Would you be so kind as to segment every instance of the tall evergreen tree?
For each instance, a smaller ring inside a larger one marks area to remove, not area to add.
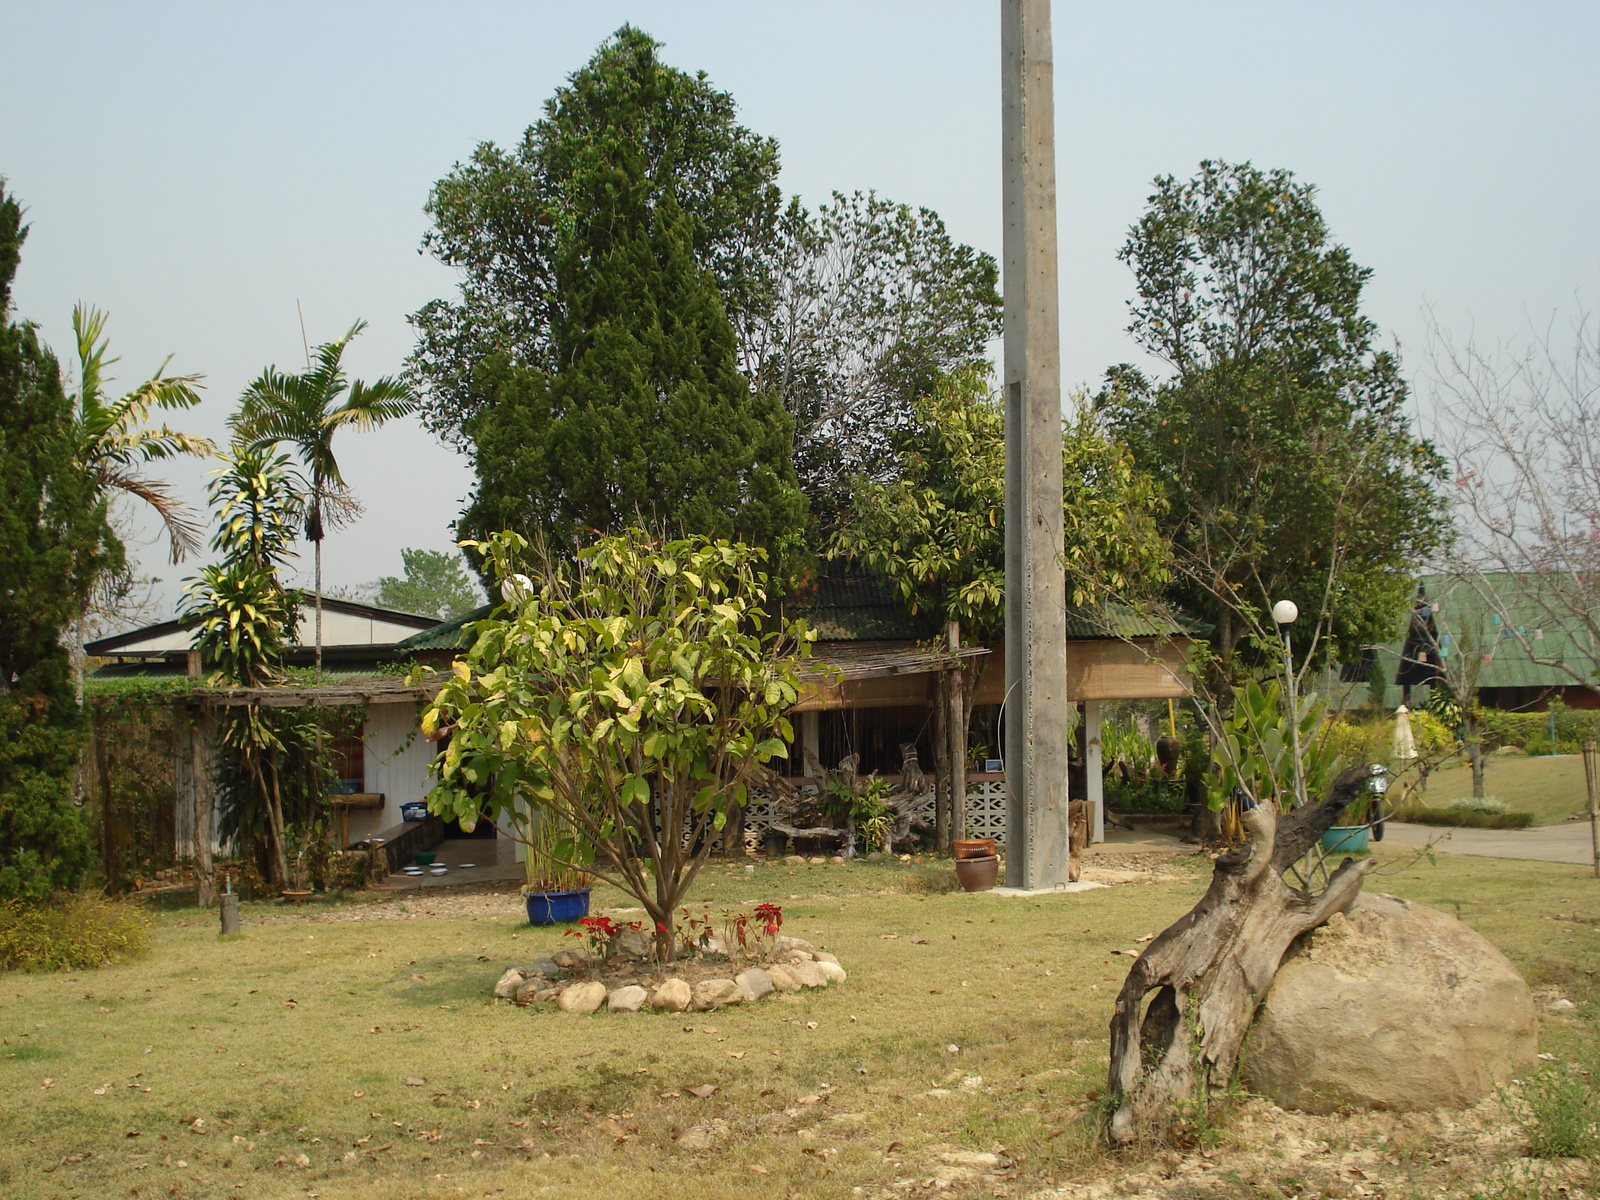
[[[560,292],[548,370],[497,353],[481,364],[476,380],[494,401],[468,423],[478,477],[477,491],[459,526],[464,536],[481,539],[502,528],[542,534],[557,551],[571,550],[596,533],[615,532],[639,520],[673,531],[746,541],[782,554],[802,536],[806,508],[790,460],[792,426],[778,399],[752,390],[738,368],[734,334],[713,279],[694,259],[694,221],[650,172],[644,147],[633,138],[626,110],[610,124],[592,131],[594,152],[574,182],[583,202],[572,209],[573,227],[558,261],[555,284]]]
[[[28,322],[11,322],[11,288],[25,235],[21,207],[0,181],[0,365],[0,898],[45,899],[55,889],[75,887],[88,860],[87,832],[70,795],[84,729],[62,636],[82,610],[95,576],[120,564],[121,548],[106,522],[105,504],[74,456],[72,405],[63,391],[58,363]]]

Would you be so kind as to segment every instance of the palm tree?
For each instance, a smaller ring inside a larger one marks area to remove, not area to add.
[[[152,409],[188,409],[200,403],[199,375],[165,376],[170,355],[152,376],[119,400],[109,401],[104,390],[111,378],[104,372],[119,359],[106,357],[108,339],[103,335],[108,314],[80,303],[71,314],[79,369],[79,389],[73,399],[74,415],[73,435],[76,459],[103,498],[125,493],[150,505],[160,518],[168,538],[171,561],[176,564],[201,545],[202,523],[172,492],[168,483],[143,473],[144,463],[184,455],[209,456],[217,449],[212,441],[167,427],[146,425]],[[77,623],[75,675],[80,703],[82,695],[84,616]]]
[[[315,360],[303,374],[287,374],[269,366],[244,392],[239,410],[230,421],[238,438],[260,449],[286,442],[296,451],[307,473],[305,535],[314,545],[315,671],[319,683],[322,661],[322,544],[327,528],[354,518],[360,507],[346,487],[332,447],[334,435],[347,425],[366,431],[415,411],[419,403],[410,389],[396,378],[384,377],[369,384],[347,379],[341,361],[346,345],[367,326],[359,319],[340,339],[316,347]]]

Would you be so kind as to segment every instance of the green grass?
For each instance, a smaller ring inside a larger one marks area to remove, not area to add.
[[[1534,757],[1491,757],[1486,758],[1484,792],[1507,803],[1511,809],[1533,813],[1535,825],[1560,824],[1572,813],[1586,809],[1587,801],[1581,755]],[[1430,777],[1427,790],[1420,798],[1430,807],[1442,807],[1451,801],[1470,797],[1472,793],[1471,771],[1466,766],[1453,764],[1437,771]]]
[[[89,1196],[409,1197],[506,1195],[685,1197],[865,1194],[938,1172],[940,1152],[1001,1151],[1017,1163],[1007,1186],[1018,1195],[1103,1168],[1105,1161],[1080,1113],[1103,1083],[1112,1002],[1131,959],[1110,954],[1164,928],[1199,898],[1206,875],[1033,900],[910,891],[925,869],[855,864],[829,868],[709,867],[695,901],[712,909],[773,898],[785,906],[785,930],[836,951],[851,974],[845,985],[707,1014],[572,1015],[493,1002],[487,994],[504,963],[527,961],[562,944],[556,933],[529,930],[512,895],[496,915],[269,924],[285,910],[246,904],[243,937],[220,941],[214,915],[185,910],[158,914],[149,958],[93,972],[0,975],[0,1195]],[[1442,856],[1436,866],[1385,851],[1371,885],[1455,912],[1507,951],[1536,987],[1556,986],[1592,1012],[1600,963],[1600,892],[1581,867]],[[680,1134],[726,1121],[712,1150],[685,1149]],[[370,916],[371,903],[312,906],[311,915]],[[995,1195],[997,1180],[959,1182],[949,1195]],[[702,1101],[686,1090],[709,1082],[720,1090]],[[386,902],[418,913],[428,899]],[[1554,1049],[1575,1032],[1552,1028]]]

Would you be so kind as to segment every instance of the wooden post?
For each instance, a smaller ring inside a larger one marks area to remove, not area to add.
[[[1597,781],[1597,744],[1595,740],[1589,739],[1582,744],[1582,753],[1586,782],[1588,810],[1590,823],[1595,876],[1600,879],[1600,814],[1596,805]]]
[[[949,844],[952,837],[955,785],[948,734],[949,678],[951,673],[940,671],[937,677],[933,721],[935,781],[935,848],[941,852]]]
[[[1046,889],[1069,880],[1068,735],[1065,722],[1066,674],[1063,506],[1053,79],[1050,0],[1001,0],[1004,248],[1003,252],[1005,457],[1005,712],[1008,884],[1026,889]]]
[[[1105,841],[1104,822],[1103,755],[1101,738],[1103,703],[1097,700],[1085,700],[1083,709],[1085,746],[1085,799],[1089,807],[1089,842],[1098,843]]]
[[[114,817],[112,791],[109,775],[104,714],[96,709],[91,722],[94,755],[101,805],[101,833],[103,864],[107,879],[106,890],[111,895],[119,894],[122,888],[118,872],[117,850],[118,828]]]
[[[967,714],[965,700],[965,677],[959,665],[949,673],[947,721],[948,756],[951,761],[951,838],[966,836],[967,793]],[[947,649],[953,653],[960,649],[960,622],[951,621],[946,624]],[[941,851],[951,848],[950,841],[940,844]]]
[[[194,838],[197,891],[197,905],[202,908],[210,907],[216,900],[216,885],[212,849],[214,838],[214,810],[209,763],[206,722],[203,708],[197,705],[193,710],[189,729],[191,786],[194,800]]]

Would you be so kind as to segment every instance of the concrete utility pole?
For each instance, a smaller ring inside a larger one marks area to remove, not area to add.
[[[1052,50],[1049,0],[1002,0],[1005,428],[1006,432],[1006,520],[1005,761],[1008,813],[1006,848],[1008,885],[1029,889],[1050,888],[1069,880],[1067,783],[1069,743],[1065,691],[1065,592],[1063,563],[1063,505]]]

